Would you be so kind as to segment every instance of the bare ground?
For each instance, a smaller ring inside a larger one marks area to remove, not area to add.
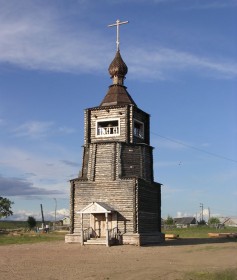
[[[6,245],[0,247],[0,280],[22,279],[27,280],[49,279],[51,280],[72,279],[94,279],[99,280],[104,279],[108,280],[119,279],[127,280],[132,279],[140,280],[153,279],[158,279],[173,280],[184,279],[184,274],[191,271],[208,271],[212,272],[227,269],[236,269],[237,265],[237,244],[236,240],[222,239],[185,239],[187,240],[168,241],[163,245],[158,246],[140,247],[126,245],[124,246],[116,246],[107,248],[103,246],[81,246],[78,244],[65,244],[63,241],[31,244],[15,245]]]

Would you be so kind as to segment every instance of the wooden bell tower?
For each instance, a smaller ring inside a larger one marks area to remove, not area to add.
[[[85,110],[84,119],[84,139],[82,168],[79,177],[71,180],[71,192],[70,196],[71,214],[71,231],[64,240],[69,243],[76,242],[83,244],[91,243],[111,245],[116,243],[123,244],[134,244],[139,245],[162,242],[165,238],[161,232],[161,184],[154,182],[153,173],[153,149],[150,145],[150,115],[139,109],[125,87],[124,82],[128,69],[122,58],[117,43],[117,51],[114,59],[108,69],[113,82],[104,98],[99,106],[91,108]]]

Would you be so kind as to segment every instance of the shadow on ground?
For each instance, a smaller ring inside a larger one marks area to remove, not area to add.
[[[167,240],[163,243],[157,246],[177,246],[194,245],[207,244],[224,243],[237,242],[237,238],[180,238],[172,240]]]

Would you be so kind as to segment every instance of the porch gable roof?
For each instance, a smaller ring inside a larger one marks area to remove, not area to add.
[[[76,213],[86,214],[101,213],[110,213],[116,210],[114,210],[114,209],[105,203],[103,202],[93,202],[91,203],[81,210]]]

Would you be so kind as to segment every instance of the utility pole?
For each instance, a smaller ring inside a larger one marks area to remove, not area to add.
[[[209,221],[211,216],[210,207],[208,207],[208,214],[209,218],[208,221]]]
[[[203,220],[203,203],[200,203],[201,213],[201,218],[200,222],[204,221]]]
[[[57,200],[58,199],[54,198],[55,202],[55,217],[54,221],[55,219],[54,224],[54,231],[56,227],[56,222],[57,216],[56,218],[57,206]]]
[[[42,227],[44,231],[45,225],[44,216],[43,211],[43,207],[41,203],[40,205],[41,209],[42,221]]]

